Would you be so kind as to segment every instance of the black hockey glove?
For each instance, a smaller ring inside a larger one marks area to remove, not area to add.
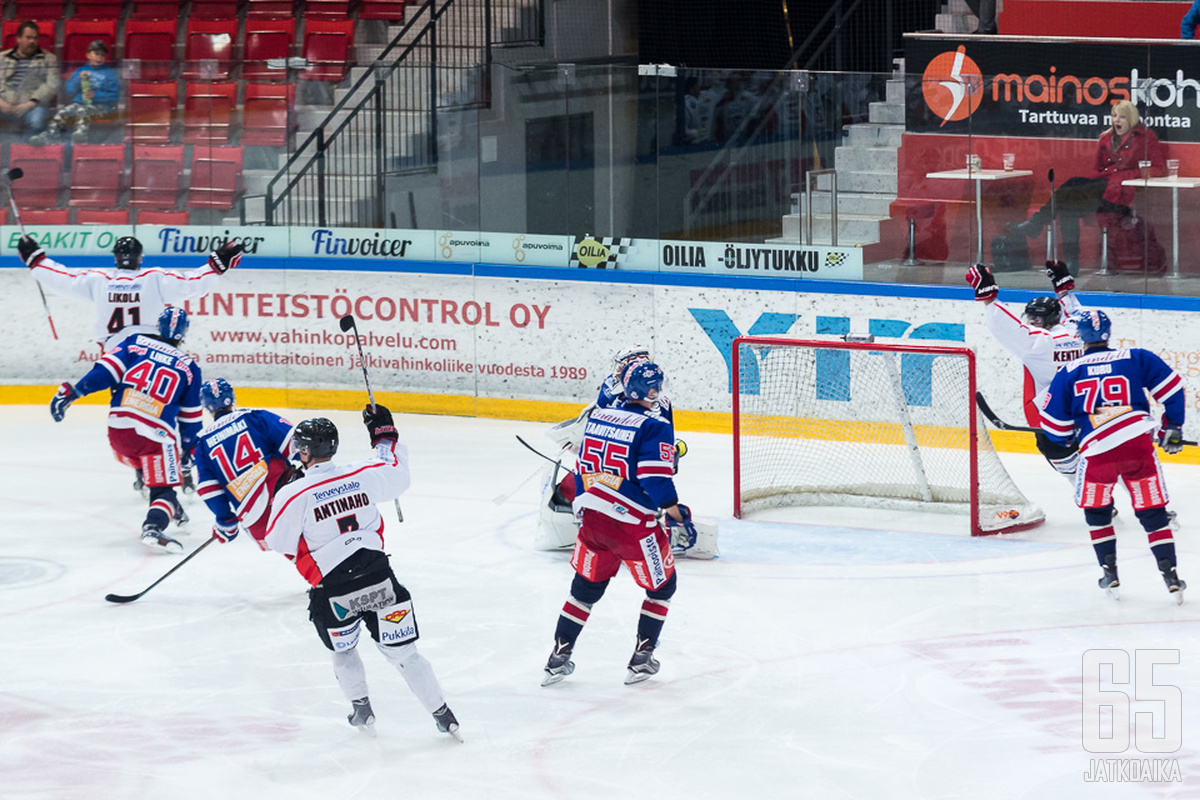
[[[1182,431],[1180,427],[1171,424],[1164,418],[1162,427],[1158,434],[1158,442],[1163,451],[1169,454],[1177,454],[1182,451],[1184,445]]]
[[[17,244],[18,253],[23,262],[27,267],[32,268],[36,266],[42,259],[46,257],[46,253],[36,241],[29,236],[23,235],[19,240]]]
[[[989,302],[995,299],[998,289],[990,269],[987,265],[980,263],[971,266],[965,277],[966,281],[973,287],[976,300]]]
[[[239,242],[227,242],[209,255],[208,264],[219,274],[223,274],[229,270],[238,267],[245,247]]]
[[[1074,279],[1065,263],[1061,261],[1048,261],[1046,262],[1045,274],[1050,280],[1057,295],[1072,291],[1075,289]]]
[[[52,400],[50,404],[50,411],[53,418],[56,422],[61,422],[65,415],[67,408],[76,400],[81,396],[69,382],[63,382]]]
[[[369,434],[372,447],[386,441],[394,444],[399,439],[390,410],[380,404],[373,407],[368,404],[362,413],[362,418]]]

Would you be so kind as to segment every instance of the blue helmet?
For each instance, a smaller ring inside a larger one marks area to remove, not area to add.
[[[177,343],[184,339],[190,324],[187,313],[183,308],[175,306],[167,306],[161,313],[158,319],[158,331],[161,338]]]
[[[1076,323],[1077,336],[1086,344],[1107,343],[1110,337],[1111,329],[1111,321],[1104,311],[1092,310],[1083,313]]]
[[[202,407],[210,413],[214,413],[219,410],[233,407],[235,403],[235,397],[233,387],[224,378],[217,378],[203,382],[200,388],[200,400]]]
[[[648,361],[637,361],[629,366],[622,377],[622,381],[625,396],[634,400],[654,400],[662,389],[665,378],[663,371],[658,365]]]

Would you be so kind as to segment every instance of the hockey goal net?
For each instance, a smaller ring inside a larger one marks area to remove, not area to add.
[[[972,536],[1024,530],[1043,523],[1045,514],[1025,498],[1002,465],[975,405],[976,379],[974,352],[966,347],[744,336],[733,343],[734,516],[767,508],[800,505],[846,505],[905,510],[970,512]]]

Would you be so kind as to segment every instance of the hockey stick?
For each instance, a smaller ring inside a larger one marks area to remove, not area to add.
[[[352,330],[360,357],[360,363],[372,411],[377,407],[375,402],[365,362],[365,358],[354,315],[346,315],[339,320],[340,328],[344,333]],[[404,519],[398,498],[394,498],[394,505],[398,521],[402,523]]]
[[[1051,185],[1051,209],[1052,213],[1051,234],[1053,241],[1053,257],[1055,262],[1059,262],[1059,231],[1057,213],[1056,195],[1054,171],[1052,167],[1048,172],[1048,178]]]
[[[516,439],[525,447],[533,453],[538,456],[553,464],[560,465],[561,462],[546,455],[535,448],[527,442],[520,436],[516,435]]]
[[[120,595],[111,593],[105,596],[105,601],[121,604],[135,601],[144,595],[172,574],[181,568],[208,546],[219,539],[214,535],[203,543],[163,575],[139,593],[131,595]]]
[[[12,182],[23,177],[23,170],[17,166],[5,172],[6,184],[8,191],[9,203],[15,219],[21,231],[23,237],[27,236],[12,190]],[[40,283],[35,279],[53,337],[56,341],[58,338],[56,330],[44,291]]]
[[[983,396],[981,392],[976,392],[976,401],[979,409],[987,419],[996,429],[1020,432],[1040,433],[1042,429],[1025,426],[1010,425],[999,418],[993,411]],[[1197,446],[1197,442],[1189,440],[1182,440],[1183,444],[1189,446]]]

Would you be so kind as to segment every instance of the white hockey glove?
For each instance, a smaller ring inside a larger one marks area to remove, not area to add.
[[[224,544],[233,540],[237,537],[239,530],[237,521],[230,523],[214,522],[212,535],[217,538]]]
[[[594,403],[585,407],[576,418],[561,422],[551,427],[546,433],[550,438],[561,446],[573,446],[577,448],[582,441],[586,425],[591,414],[596,407]]]

